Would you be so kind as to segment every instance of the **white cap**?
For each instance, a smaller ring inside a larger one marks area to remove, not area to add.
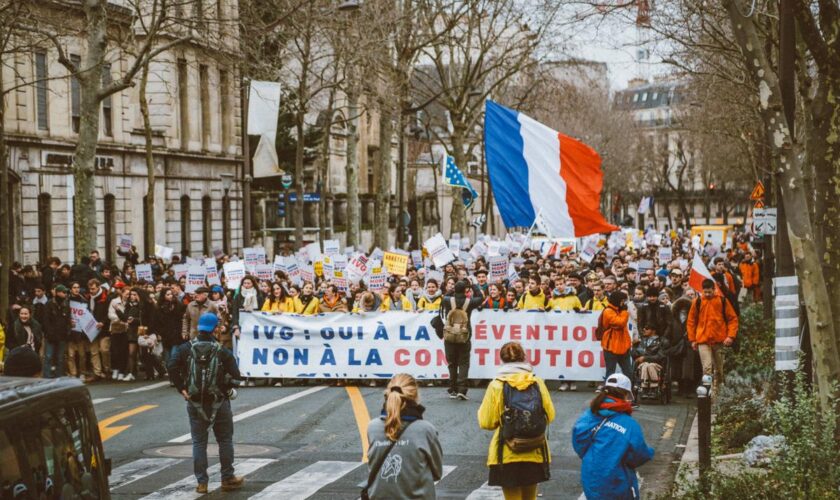
[[[607,387],[615,387],[624,390],[628,392],[632,392],[632,384],[629,378],[623,374],[619,373],[615,373],[607,378],[605,385]]]

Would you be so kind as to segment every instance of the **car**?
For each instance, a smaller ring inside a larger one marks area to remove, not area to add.
[[[105,458],[97,422],[89,392],[81,381],[71,378],[44,379],[34,378],[0,377],[0,498],[64,498],[109,499],[108,477],[111,465],[110,460]]]

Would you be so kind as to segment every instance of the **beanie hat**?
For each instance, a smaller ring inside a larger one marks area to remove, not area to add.
[[[55,287],[55,292],[61,292],[65,293],[69,292],[69,290],[65,285],[61,285],[61,284]]]
[[[215,330],[218,323],[218,317],[214,313],[208,312],[204,312],[200,317],[198,321],[197,330],[200,332],[205,332],[209,333]]]
[[[619,307],[622,301],[626,299],[626,294],[621,291],[614,291],[609,295],[608,300],[610,304],[616,307]]]

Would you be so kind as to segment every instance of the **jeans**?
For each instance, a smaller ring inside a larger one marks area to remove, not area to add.
[[[45,356],[43,370],[45,378],[52,378],[64,376],[65,372],[65,355],[67,347],[66,342],[62,341],[55,342],[49,341],[45,341]],[[53,366],[55,366],[56,370],[53,370]]]
[[[467,394],[467,385],[471,351],[471,341],[467,341],[466,343],[460,344],[444,342],[445,352],[448,365],[449,377],[449,391],[463,394]]]
[[[225,398],[218,410],[212,426],[215,437],[219,447],[219,454],[221,466],[221,476],[222,480],[234,478],[233,417],[229,399]],[[207,452],[208,434],[210,423],[203,418],[200,411],[188,401],[187,408],[189,417],[193,448],[194,473],[198,484],[207,484],[209,480],[207,472],[208,465]]]
[[[616,372],[616,364],[621,368],[621,372],[630,379],[633,380],[633,372],[631,366],[631,358],[629,352],[622,355],[618,355],[604,350],[604,355],[606,366],[606,377],[608,377]]]

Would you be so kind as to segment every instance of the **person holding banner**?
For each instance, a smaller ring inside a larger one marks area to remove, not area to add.
[[[402,288],[397,284],[391,284],[388,289],[387,293],[383,296],[383,300],[379,310],[384,311],[395,311],[412,312],[413,310],[410,301],[402,294]]]
[[[295,313],[295,304],[293,299],[289,296],[282,282],[276,281],[271,286],[271,292],[264,302],[261,311],[271,313]]]
[[[78,318],[74,317],[74,325],[70,332],[70,336],[67,348],[67,356],[68,374],[72,377],[77,377],[81,380],[85,380],[85,374],[87,363],[86,352],[90,351],[90,342],[78,322]],[[81,286],[79,282],[74,281],[71,285],[69,299],[72,310],[73,307],[83,308],[87,310],[89,306],[86,299],[82,295]]]
[[[385,400],[380,418],[371,420],[367,428],[369,476],[363,495],[373,500],[410,499],[427,499],[432,500],[436,497],[435,482],[441,480],[443,473],[443,454],[437,431],[433,425],[422,418],[425,408],[419,402],[419,391],[417,381],[409,374],[397,374],[389,381],[385,391]]]
[[[489,285],[487,289],[488,295],[482,304],[482,309],[489,309],[495,311],[506,310],[506,302],[505,297],[502,296],[502,289],[500,285],[494,283]]]
[[[426,283],[425,292],[422,293],[416,303],[416,308],[418,312],[425,311],[439,311],[440,309],[443,297],[436,279],[430,278]]]
[[[539,397],[544,417],[546,426],[555,419],[555,409],[549,392],[543,380],[533,374],[533,367],[527,363],[524,348],[517,342],[508,342],[500,348],[501,365],[497,376],[489,385],[477,414],[480,428],[495,431],[488,450],[489,486],[501,486],[506,500],[536,500],[538,483],[550,480],[549,466],[551,457],[547,441],[544,433],[542,442],[528,450],[514,451],[516,444],[512,439],[503,439],[502,426],[507,426],[506,413],[510,410],[508,397],[531,390]],[[522,439],[514,434],[514,439]],[[532,411],[533,419],[538,420]]]
[[[544,311],[547,303],[546,297],[541,288],[541,282],[539,276],[533,276],[528,278],[528,289],[519,300],[518,307],[519,310],[532,311]]]
[[[303,284],[300,294],[295,299],[295,313],[303,315],[314,315],[318,313],[319,309],[319,299],[314,294],[314,284],[308,281]]]
[[[338,287],[335,285],[327,285],[324,291],[323,299],[319,303],[319,313],[335,313],[348,312],[348,308],[347,301],[340,295]]]

